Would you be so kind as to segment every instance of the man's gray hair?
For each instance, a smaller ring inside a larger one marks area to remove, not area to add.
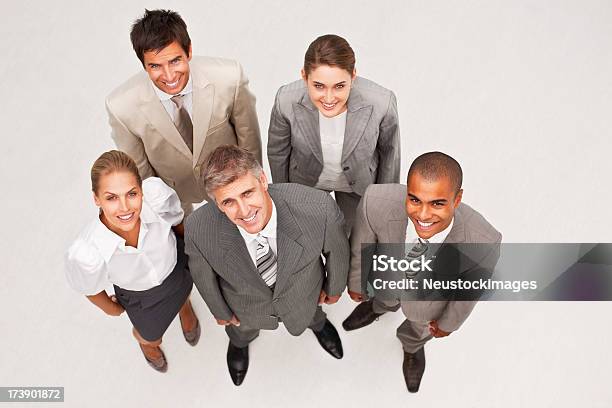
[[[209,197],[213,198],[213,192],[218,189],[226,186],[250,172],[253,176],[260,178],[262,171],[262,167],[253,154],[242,148],[232,145],[221,145],[212,152],[207,159],[202,169],[203,180],[206,192]]]

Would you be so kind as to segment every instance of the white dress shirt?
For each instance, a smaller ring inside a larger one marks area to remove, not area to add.
[[[182,222],[183,212],[177,194],[160,179],[155,176],[142,181],[143,201],[140,216],[141,222],[137,247],[125,246],[125,240],[106,227],[101,221],[98,216],[83,229],[66,253],[66,277],[71,287],[78,292],[87,295],[94,295],[108,288],[113,284],[126,290],[143,291],[160,285],[173,270],[177,262],[176,239],[172,227]]]
[[[272,212],[271,217],[266,226],[258,234],[252,234],[238,226],[238,229],[245,243],[250,256],[255,266],[257,266],[256,258],[257,250],[257,241],[256,239],[258,235],[264,236],[268,241],[270,248],[276,256],[278,256],[277,249],[277,214],[274,202],[272,200]]]
[[[171,97],[177,96],[175,95],[171,95],[164,92],[151,83],[156,94],[173,122],[175,120],[178,109],[175,104],[175,103],[171,101]],[[189,115],[193,123],[193,115],[192,113],[193,107],[192,89],[193,91],[192,78],[190,74],[187,84],[184,89],[180,92],[176,95],[182,95],[183,97],[183,105],[189,114]]]
[[[323,169],[315,186],[319,189],[332,191],[352,192],[352,188],[349,185],[343,170],[341,162],[345,134],[347,111],[330,118],[326,117],[319,112],[319,124],[321,144],[323,159]]]

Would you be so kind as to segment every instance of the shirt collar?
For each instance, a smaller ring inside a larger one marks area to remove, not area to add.
[[[97,248],[99,249],[105,261],[108,263],[118,247],[125,244],[125,240],[111,230],[101,222],[99,215],[96,219],[96,226],[93,232],[93,239]]]
[[[267,238],[276,239],[277,214],[275,205],[273,200],[271,198],[272,204],[272,213],[270,219],[265,227],[258,233],[252,234],[248,232],[239,226],[238,225],[238,229],[245,242],[249,243],[256,239],[259,234]]]
[[[161,102],[169,100],[176,95],[174,95],[168,94],[161,90],[152,82],[151,83],[155,92]],[[192,77],[191,73],[190,73],[188,81],[186,85],[183,89],[178,95],[186,95],[191,93],[193,89],[192,81]]]
[[[324,116],[319,110],[319,123],[327,121],[332,122],[330,121],[335,121],[339,122],[346,121],[346,118],[348,110],[345,110],[345,111],[333,117],[328,117]]]
[[[96,226],[93,233],[94,242],[99,249],[107,264],[117,249],[125,246],[125,240],[121,237],[112,231],[97,216],[96,219]],[[140,220],[141,222],[139,234],[139,248],[149,229],[148,224],[161,221],[160,220],[146,202],[143,199],[143,203],[140,215]]]
[[[442,231],[434,235],[427,240],[429,243],[438,244],[443,243],[449,234],[453,226],[454,222],[454,216],[449,225]],[[414,226],[413,222],[409,218],[406,231],[406,235],[407,241],[410,240],[410,241],[415,240],[419,237]]]

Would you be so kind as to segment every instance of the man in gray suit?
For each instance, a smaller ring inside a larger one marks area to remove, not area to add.
[[[360,303],[343,323],[344,330],[355,330],[370,324],[387,311],[394,311],[401,307],[407,319],[396,331],[404,350],[403,372],[409,392],[417,392],[425,367],[424,344],[431,339],[445,337],[457,330],[468,317],[477,302],[473,296],[467,301],[459,294],[435,301],[404,301],[373,298],[367,299],[365,277],[371,272],[362,270],[362,243],[403,243],[413,251],[426,251],[428,245],[436,248],[437,263],[455,269],[452,273],[459,277],[490,276],[499,257],[499,246],[502,236],[483,216],[462,202],[462,171],[460,165],[451,157],[441,152],[430,152],[420,156],[412,163],[408,175],[407,186],[396,184],[371,185],[367,190],[358,208],[355,226],[351,240],[351,266],[348,285],[350,298]],[[465,255],[457,251],[444,250],[460,243],[484,244],[473,246],[481,253]],[[458,256],[448,260],[451,252]]]
[[[248,369],[248,344],[258,336],[260,329],[275,330],[281,321],[292,335],[298,336],[307,328],[312,329],[322,347],[334,357],[340,359],[343,355],[342,345],[336,329],[326,318],[320,303],[336,303],[346,286],[350,253],[348,241],[343,231],[343,215],[329,194],[308,187],[295,184],[282,184],[268,185],[267,179],[254,155],[236,146],[219,146],[208,159],[202,175],[207,193],[214,201],[196,210],[186,221],[185,232],[186,253],[189,257],[189,266],[196,286],[219,324],[224,325],[230,340],[227,353],[227,359],[230,375],[235,385],[241,385]]]

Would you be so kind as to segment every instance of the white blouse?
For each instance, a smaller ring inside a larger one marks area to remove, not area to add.
[[[347,111],[344,112],[334,117],[330,118],[325,117],[319,111],[319,126],[321,143],[323,158],[323,168],[315,187],[319,189],[347,192],[352,192],[352,189],[348,183],[341,164],[346,125]]]
[[[177,193],[156,176],[142,181],[143,201],[140,217],[141,223],[138,240],[137,248],[125,246],[125,240],[106,227],[97,216],[81,232],[66,254],[66,276],[69,284],[76,291],[85,295],[94,295],[108,288],[113,284],[126,290],[143,291],[160,285],[173,270],[177,262],[176,239],[172,226],[178,225],[183,220],[183,213]]]

